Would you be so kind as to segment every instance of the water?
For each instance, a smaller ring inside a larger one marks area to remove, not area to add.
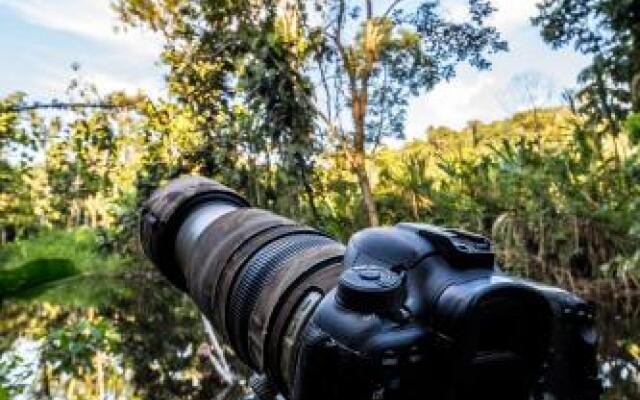
[[[44,398],[63,399],[204,399],[233,400],[246,398],[248,391],[246,382],[249,371],[235,359],[230,349],[224,345],[218,348],[207,333],[200,315],[190,301],[152,271],[116,276],[89,276],[72,278],[62,283],[35,291],[20,299],[5,300],[0,311],[0,385],[0,400]],[[637,306],[613,307],[611,299],[604,299],[600,304],[609,304],[609,308],[600,307],[598,326],[602,334],[600,353],[601,372],[606,388],[604,399],[627,400],[640,399],[640,321]],[[228,373],[235,381],[228,385]]]

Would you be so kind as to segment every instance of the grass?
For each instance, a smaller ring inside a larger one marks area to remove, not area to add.
[[[19,267],[0,271],[0,296],[11,296],[40,286],[51,282],[56,281],[76,275],[78,272],[71,261],[66,259],[37,259],[30,261]]]
[[[70,230],[55,230],[43,232],[31,238],[14,242],[4,246],[0,247],[0,297],[13,296],[74,275],[92,273],[107,273],[121,270],[128,262],[127,258],[114,254],[105,254],[100,251],[96,235],[91,229],[85,228]]]

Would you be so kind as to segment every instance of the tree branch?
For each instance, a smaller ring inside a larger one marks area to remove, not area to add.
[[[118,104],[108,103],[84,103],[74,102],[68,103],[52,102],[50,103],[36,103],[16,105],[5,107],[0,106],[0,114],[5,113],[19,113],[29,111],[45,109],[71,110],[74,109],[125,109],[135,107],[135,102]]]
[[[342,43],[342,32],[344,21],[344,17],[346,5],[344,0],[340,0],[336,29],[334,40],[344,60],[344,49]]]
[[[322,60],[322,56],[320,56],[317,61],[320,74],[321,82],[326,97],[325,99],[326,103],[327,115],[329,120],[333,120],[332,111],[332,107],[331,96],[329,87],[324,66],[324,64]]]
[[[382,16],[384,17],[382,18],[386,18],[401,1],[402,0],[395,0],[387,9]]]

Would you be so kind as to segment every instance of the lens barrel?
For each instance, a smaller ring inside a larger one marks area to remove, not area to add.
[[[265,373],[285,391],[291,387],[290,381],[297,351],[296,338],[315,306],[330,289],[336,286],[337,280],[343,269],[341,261],[344,253],[344,246],[321,232],[264,210],[250,208],[248,202],[234,191],[215,182],[201,177],[183,177],[156,191],[143,206],[140,233],[141,244],[146,254],[172,283],[187,292],[241,359],[252,368]]]

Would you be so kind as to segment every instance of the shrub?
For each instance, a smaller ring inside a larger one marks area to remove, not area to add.
[[[105,254],[99,250],[98,242],[95,232],[87,227],[71,230],[58,230],[46,231],[28,239],[19,240],[4,246],[0,248],[0,297],[19,293],[47,283],[82,273],[99,272],[112,272],[120,269],[128,264],[128,258],[115,254]]]

